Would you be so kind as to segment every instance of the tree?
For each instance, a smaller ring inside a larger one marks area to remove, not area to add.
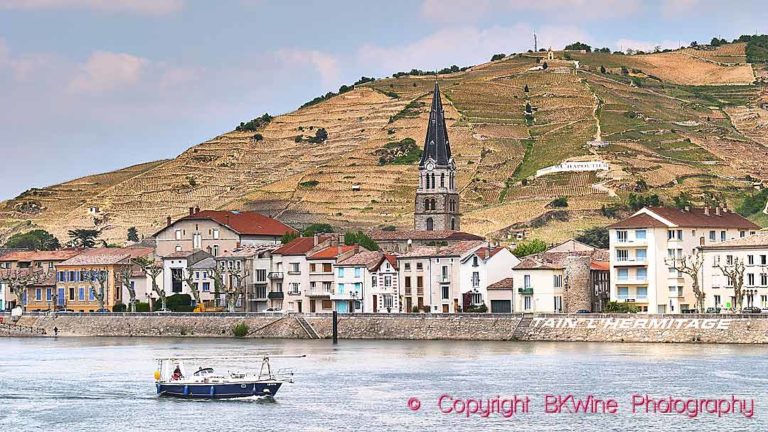
[[[131,242],[140,242],[138,232],[135,226],[133,227],[128,228],[127,233],[127,240]]]
[[[238,267],[234,266],[231,268],[226,268],[222,260],[214,271],[214,285],[216,285],[218,280],[224,291],[227,308],[228,312],[232,313],[236,312],[236,306],[237,300],[243,295],[243,280],[248,276],[248,272],[243,270],[242,266]],[[225,273],[230,277],[224,278]],[[225,279],[229,281],[229,283],[224,283]]]
[[[500,60],[506,57],[506,55],[502,53],[498,53],[500,54],[494,54],[491,58],[492,63],[494,61]]]
[[[561,196],[552,201],[551,204],[553,207],[562,208],[568,207],[568,198],[565,196]]]
[[[661,200],[657,194],[648,195],[648,196],[630,193],[628,200],[628,204],[631,209],[635,211],[640,209],[644,207],[656,207],[661,206]]]
[[[357,244],[370,251],[378,251],[379,247],[377,243],[369,236],[361,231],[354,232],[350,231],[345,233],[344,240],[345,245],[353,245]]]
[[[133,264],[130,263],[122,269],[116,273],[116,277],[122,287],[126,289],[129,295],[128,308],[129,312],[136,312],[136,303],[137,305],[136,292],[135,287],[131,284],[132,274],[132,268]]]
[[[325,128],[318,128],[315,133],[315,136],[310,138],[309,142],[318,144],[322,143],[328,139],[328,134]]]
[[[186,283],[195,301],[196,306],[201,304],[200,292],[197,285],[194,281],[194,272],[193,265],[188,259],[187,261],[186,272],[183,272],[181,276],[175,276],[175,280]]]
[[[318,233],[334,233],[334,228],[330,224],[324,223],[316,223],[310,225],[303,230],[303,236],[308,237],[312,236]]]
[[[531,115],[532,113],[532,106],[527,102],[525,107],[525,111],[526,115]]]
[[[603,75],[604,74],[606,73],[606,69],[602,64],[600,67],[600,71]]]
[[[674,198],[675,207],[679,209],[684,209],[692,206],[690,194],[686,192],[682,192]]]
[[[36,285],[48,279],[50,275],[49,270],[33,269],[5,269],[0,275],[0,280],[7,285],[10,292],[15,296],[17,300],[16,304],[24,310],[26,308],[25,301],[25,294],[28,287]]]
[[[698,46],[698,42],[697,41],[693,41],[690,43],[690,47],[696,47]]]
[[[133,260],[134,263],[141,268],[145,275],[149,277],[152,285],[152,291],[156,293],[161,303],[161,311],[167,311],[167,300],[164,286],[161,290],[157,282],[157,278],[163,271],[163,266],[146,257],[138,257]]]
[[[529,92],[529,88],[527,84],[524,87],[524,92],[527,93]]]
[[[710,45],[711,45],[716,47],[722,45],[722,44],[721,40],[715,37],[711,39]]]
[[[590,45],[583,43],[577,41],[577,42],[570,44],[565,46],[565,50],[569,50],[578,51],[583,50],[587,52],[591,52],[592,49]]]
[[[99,305],[98,310],[99,312],[104,311],[104,308],[106,296],[106,292],[108,285],[108,278],[109,272],[105,269],[101,269],[97,270],[92,270],[85,273],[90,285],[90,290]],[[98,283],[98,289],[96,288]]]
[[[704,307],[705,293],[701,290],[699,276],[704,259],[702,254],[696,249],[693,253],[674,258],[669,258],[665,259],[665,263],[668,267],[672,268],[681,273],[688,275],[692,281],[692,288],[697,304],[698,311],[703,313]]]
[[[547,244],[543,241],[539,239],[533,239],[531,240],[522,242],[517,245],[513,251],[513,254],[518,258],[542,252],[547,249]]]
[[[210,270],[210,276],[213,280],[214,286],[214,305],[216,308],[219,304],[220,298],[221,293],[224,288],[224,275],[223,268],[219,267],[218,263]]]
[[[299,233],[294,231],[290,231],[292,232],[285,232],[281,238],[281,243],[284,244],[290,243],[290,242],[299,237]]]
[[[728,278],[729,284],[733,286],[734,290],[735,304],[733,306],[737,311],[742,309],[743,305],[744,293],[743,289],[745,265],[743,261],[736,256],[733,260],[732,264],[727,264],[724,266],[720,264],[717,265],[718,269],[722,272],[722,274]]]
[[[59,240],[54,236],[48,232],[42,229],[38,229],[23,233],[14,234],[9,238],[4,247],[9,248],[13,248],[50,251],[60,248]]]
[[[543,62],[542,67],[543,70],[546,70],[548,68],[548,64],[547,62]]]
[[[598,226],[582,230],[575,239],[580,242],[597,248],[604,249],[609,249],[609,233],[606,227]]]
[[[93,248],[96,244],[97,239],[101,233],[101,229],[75,229],[70,231],[69,229],[68,234],[71,239],[69,244],[74,247]]]

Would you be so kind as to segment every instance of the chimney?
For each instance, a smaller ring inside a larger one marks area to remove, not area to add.
[[[709,206],[705,206],[704,209],[704,214],[705,216],[709,216],[710,215],[710,211]]]
[[[190,216],[194,214],[194,207],[189,207],[189,214]]]
[[[194,211],[196,212],[194,213],[199,213],[200,211],[200,207],[198,206],[196,206]]]
[[[343,251],[342,252],[342,247],[339,243],[337,246],[337,255],[341,255]]]
[[[687,204],[684,209],[685,212],[690,212],[691,209],[689,205],[688,207]]]
[[[722,215],[721,214],[721,209],[719,206],[715,208],[716,214],[718,216]]]
[[[316,246],[319,244],[319,235],[318,233],[314,233],[313,238],[313,245]]]
[[[413,247],[412,240],[410,239],[407,240],[406,251],[408,252],[412,251]]]
[[[173,223],[172,222],[171,216],[167,216],[166,220],[167,226],[169,226]]]
[[[354,254],[358,254],[360,252],[360,248],[359,244],[355,244],[354,247]]]

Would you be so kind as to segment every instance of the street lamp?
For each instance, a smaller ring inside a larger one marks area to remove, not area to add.
[[[350,296],[351,296],[353,300],[352,301],[350,313],[354,313],[357,300],[358,292],[357,290],[353,290],[350,292]]]
[[[147,302],[149,306],[149,311],[151,312],[153,311],[152,306],[151,300],[152,300],[151,296],[149,293],[145,293],[145,297],[147,298]]]

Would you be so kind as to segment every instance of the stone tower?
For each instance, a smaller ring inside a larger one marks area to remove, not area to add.
[[[459,195],[457,191],[456,166],[452,157],[440,94],[439,87],[436,82],[434,91],[423,154],[419,164],[419,183],[415,200],[414,229],[419,230],[449,230],[456,231],[460,230]]]

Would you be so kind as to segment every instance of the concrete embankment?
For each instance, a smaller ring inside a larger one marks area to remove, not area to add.
[[[577,315],[555,314],[347,314],[339,315],[338,328],[340,339],[485,340],[627,342],[738,343],[768,343],[768,315],[647,315],[601,314]],[[16,324],[43,330],[47,336],[53,335],[56,326],[59,336],[125,336],[129,337],[152,336],[181,337],[232,337],[234,325],[245,323],[249,328],[247,338],[331,338],[332,319],[330,314],[157,314],[65,314],[54,317],[46,315],[25,315]]]

